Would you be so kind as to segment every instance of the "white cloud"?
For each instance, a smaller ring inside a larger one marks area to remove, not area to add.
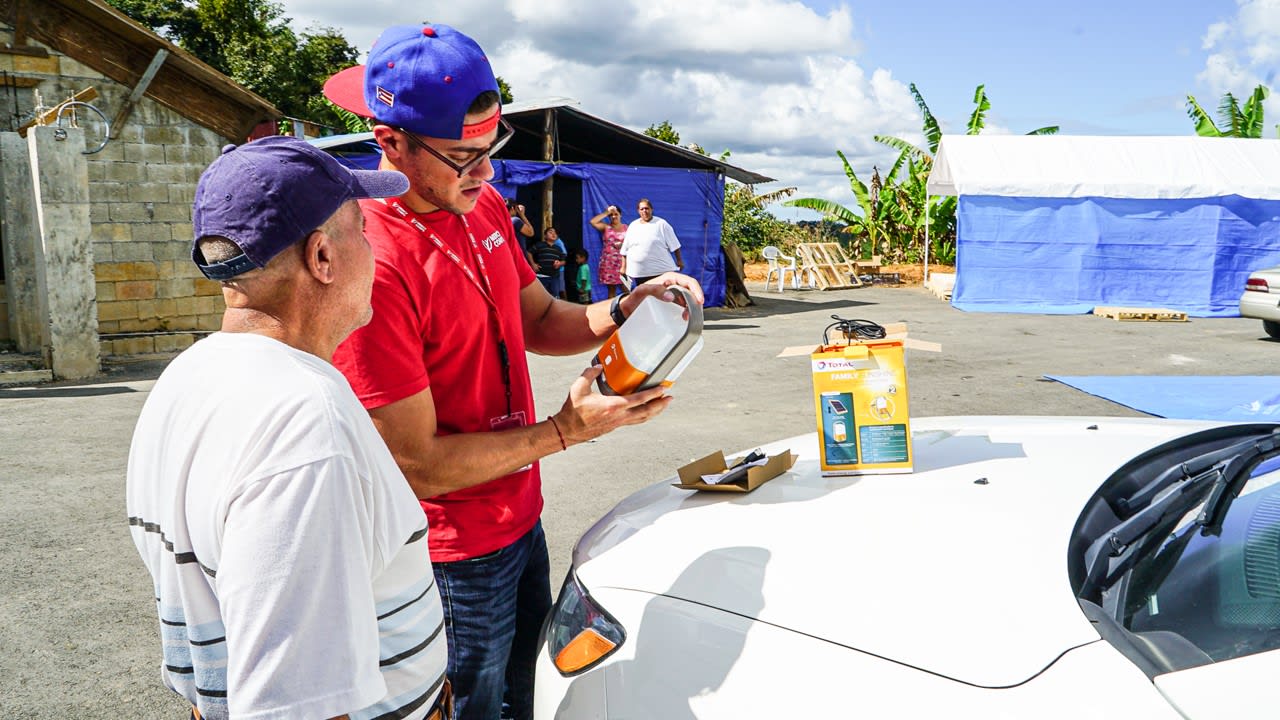
[[[896,154],[871,139],[876,134],[892,135],[921,144],[919,113],[905,85],[885,69],[864,69],[855,57],[860,47],[851,10],[843,6],[824,13],[789,0],[629,0],[605,3],[588,0],[479,0],[451,5],[446,13],[425,12],[422,18],[406,18],[402,2],[363,0],[358,20],[353,23],[350,3],[337,0],[285,0],[285,10],[299,28],[315,23],[339,28],[353,44],[365,51],[384,26],[423,19],[453,25],[475,38],[488,53],[498,74],[509,82],[518,101],[560,96],[578,99],[583,110],[637,130],[668,119],[686,142],[695,142],[714,154],[730,148],[732,163],[800,188],[798,195],[824,197],[849,205],[855,201],[835,150],[843,150],[860,176],[869,176],[873,163],[885,170]]]
[[[1210,25],[1206,32],[1202,42],[1202,49],[1209,50],[1213,49],[1227,36],[1231,33],[1232,29],[1231,24],[1226,22],[1218,22]]]
[[[1212,99],[1200,98],[1202,107],[1216,106],[1217,100],[1223,93],[1230,92],[1243,102],[1258,84],[1266,85],[1273,93],[1264,106],[1267,122],[1266,135],[1274,131],[1275,122],[1280,116],[1280,93],[1276,93],[1277,69],[1280,64],[1280,0],[1237,0],[1237,13],[1233,18],[1210,25],[1204,37],[1203,48],[1214,51],[1206,59],[1204,68],[1197,77],[1197,81],[1211,93]]]

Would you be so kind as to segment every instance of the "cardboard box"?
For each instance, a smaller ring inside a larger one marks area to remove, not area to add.
[[[715,492],[745,493],[753,490],[769,480],[789,470],[797,459],[789,450],[769,457],[765,464],[748,469],[745,478],[721,484],[707,484],[700,479],[704,475],[725,473],[730,467],[721,451],[717,451],[705,457],[679,468],[678,473],[681,483],[673,483],[674,487],[685,489]]]
[[[855,340],[817,347],[811,354],[811,367],[818,436],[820,464],[822,475],[853,475],[873,473],[910,473],[913,461],[903,337],[890,336],[876,340]]]

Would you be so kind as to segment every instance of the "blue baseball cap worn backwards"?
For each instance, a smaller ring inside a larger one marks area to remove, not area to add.
[[[349,170],[327,153],[296,137],[272,136],[239,146],[229,145],[202,174],[197,184],[193,209],[194,237],[191,256],[207,279],[226,280],[265,265],[283,250],[303,239],[327,221],[347,200],[400,196],[409,190],[409,179],[397,171]],[[207,263],[199,249],[199,240],[211,236],[225,237],[239,247],[243,254],[221,262]]]
[[[499,92],[496,77],[484,52],[474,40],[448,25],[396,25],[382,32],[370,52],[367,64],[346,69],[334,75],[325,83],[324,94],[333,103],[358,115],[425,136],[444,139],[467,139],[485,134],[498,125],[498,113],[480,123],[465,124],[467,111],[478,96],[486,91]]]

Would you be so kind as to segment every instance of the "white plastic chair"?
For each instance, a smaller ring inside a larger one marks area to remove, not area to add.
[[[768,262],[769,268],[765,281],[766,289],[774,273],[778,273],[779,293],[783,292],[785,280],[787,273],[791,273],[793,289],[799,289],[798,272],[795,258],[784,254],[776,246],[767,246],[762,249],[761,254]]]

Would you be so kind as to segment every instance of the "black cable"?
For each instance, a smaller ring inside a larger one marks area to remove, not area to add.
[[[823,345],[830,344],[829,334],[832,329],[839,329],[847,340],[857,339],[862,340],[877,340],[886,338],[886,332],[884,327],[869,320],[857,319],[845,319],[835,315],[830,316],[836,321],[825,328],[823,334]]]

